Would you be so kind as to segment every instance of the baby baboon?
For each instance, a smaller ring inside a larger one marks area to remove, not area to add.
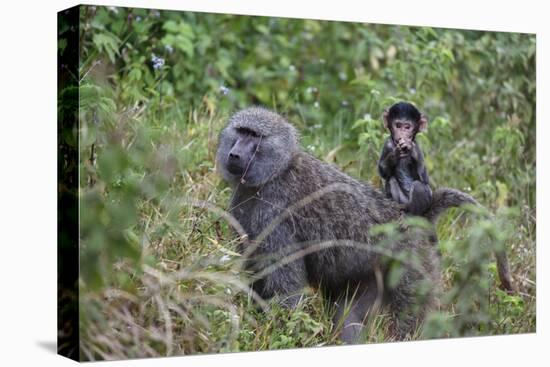
[[[402,206],[367,184],[359,182],[331,165],[322,162],[300,149],[296,129],[279,115],[263,108],[251,107],[233,115],[221,133],[217,155],[217,165],[223,176],[234,188],[229,210],[248,234],[250,241],[241,250],[247,260],[246,268],[253,273],[253,289],[264,299],[276,297],[284,304],[291,307],[299,302],[303,288],[309,285],[320,290],[329,304],[335,307],[335,323],[344,326],[340,337],[347,343],[356,342],[368,315],[373,313],[380,305],[387,305],[393,316],[395,335],[399,340],[411,334],[435,300],[440,273],[434,232],[422,234],[405,230],[398,240],[380,241],[381,237],[373,237],[368,233],[372,226],[398,220]],[[449,189],[443,192],[434,192],[432,206],[426,216],[432,220],[446,207],[459,205],[472,198],[456,190]],[[396,264],[402,268],[401,276],[396,279],[387,275]]]
[[[396,201],[405,205],[406,211],[413,215],[422,215],[427,212],[431,205],[432,197],[432,191],[429,184],[429,179],[420,145],[416,141],[416,133],[426,130],[428,122],[426,116],[421,114],[415,106],[406,102],[398,102],[383,113],[384,127],[390,131],[390,136],[386,140],[378,164],[378,169],[381,176],[385,181],[386,195]]]
[[[433,195],[430,187],[429,178],[425,164],[423,154],[419,144],[415,138],[417,133],[426,130],[428,122],[427,117],[423,114],[411,103],[400,102],[393,105],[383,113],[384,126],[389,130],[391,135],[386,140],[378,164],[378,169],[381,176],[385,181],[386,196],[404,205],[405,211],[410,214],[428,216],[433,215],[435,208],[431,208]],[[506,252],[503,250],[496,253],[497,268],[502,288],[510,292],[515,292],[515,287],[512,282]],[[461,202],[467,202],[472,204],[479,205],[474,199],[463,195],[459,196]],[[445,193],[448,189],[439,190],[439,196]]]

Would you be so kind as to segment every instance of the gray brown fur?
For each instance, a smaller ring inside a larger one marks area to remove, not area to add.
[[[412,334],[427,312],[437,301],[437,292],[440,282],[439,260],[434,230],[424,234],[405,230],[400,241],[383,244],[368,233],[374,225],[397,221],[402,214],[402,206],[368,184],[359,182],[333,166],[320,161],[299,149],[296,131],[284,118],[263,108],[253,107],[241,111],[232,116],[221,135],[217,156],[217,165],[222,175],[234,188],[229,211],[240,223],[252,241],[242,252],[248,254],[246,268],[256,275],[252,288],[264,299],[276,297],[284,304],[292,307],[299,301],[303,290],[308,285],[319,289],[328,303],[335,307],[335,323],[343,322],[341,337],[347,343],[357,342],[368,313],[374,312],[378,305],[387,306],[393,316],[395,336],[400,340]],[[226,169],[227,155],[235,143],[237,127],[251,129],[262,135],[259,147],[243,177],[234,176]],[[387,279],[392,254],[406,254],[400,264],[404,272],[396,285],[390,288]],[[460,199],[453,191],[442,196],[440,202],[435,199],[429,216],[435,220],[442,210],[437,207],[438,203],[446,205]],[[300,201],[318,191],[336,185],[335,189],[301,206],[296,206]],[[278,218],[285,218],[258,244],[253,243],[267,226]],[[273,266],[287,255],[307,253],[279,266]]]

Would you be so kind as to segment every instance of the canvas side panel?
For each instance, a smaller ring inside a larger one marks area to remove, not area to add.
[[[58,333],[57,346],[58,354],[79,361],[79,302],[78,281],[79,277],[78,206],[78,111],[79,91],[78,87],[79,39],[79,6],[58,12],[58,132],[57,136],[58,162],[58,251],[57,263],[58,301]]]

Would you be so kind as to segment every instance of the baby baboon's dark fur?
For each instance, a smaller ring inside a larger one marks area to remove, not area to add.
[[[262,108],[251,107],[234,114],[221,134],[217,156],[217,165],[223,176],[234,188],[229,211],[240,223],[252,241],[241,251],[247,255],[247,269],[256,275],[252,288],[265,300],[276,296],[283,304],[293,307],[300,299],[302,290],[309,285],[319,289],[328,302],[335,307],[335,323],[343,323],[341,338],[349,344],[357,341],[368,314],[375,312],[379,305],[386,305],[393,316],[396,339],[402,339],[413,332],[431,306],[436,302],[440,273],[435,231],[422,232],[405,230],[400,234],[400,240],[379,241],[383,236],[373,236],[368,232],[372,226],[399,220],[403,207],[368,184],[357,181],[333,166],[320,161],[299,149],[297,131],[280,115]],[[459,205],[467,197],[455,189],[442,194],[435,191],[433,206],[426,217],[434,220],[444,207]],[[402,276],[390,282],[389,269],[397,262],[401,266]],[[237,174],[240,163],[243,172]],[[231,163],[233,173],[227,171]],[[241,162],[235,163],[236,155]]]

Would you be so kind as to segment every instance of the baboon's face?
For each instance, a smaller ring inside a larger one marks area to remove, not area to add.
[[[231,124],[222,131],[220,139],[217,155],[218,166],[224,179],[233,184],[239,184],[247,186],[255,186],[262,183],[266,174],[266,170],[270,169],[267,164],[262,163],[265,158],[268,148],[267,143],[268,139],[257,130],[250,127],[236,127]]]
[[[248,128],[236,128],[235,131],[234,141],[225,159],[225,164],[229,173],[244,178],[250,168],[254,158],[258,151],[263,136]]]
[[[258,187],[263,185],[275,178],[287,169],[291,163],[295,153],[299,151],[297,134],[293,126],[277,114],[261,108],[251,107],[236,113],[229,120],[227,126],[221,131],[216,159],[218,170],[226,181],[233,185],[240,185],[248,187]]]
[[[390,122],[391,129],[391,133],[395,143],[399,143],[399,142],[403,141],[408,143],[414,140],[417,128],[416,124],[414,121],[406,119],[396,119]]]

